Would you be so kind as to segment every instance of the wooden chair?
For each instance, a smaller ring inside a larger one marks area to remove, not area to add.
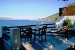
[[[31,41],[32,35],[32,28],[30,27],[26,28],[20,28],[20,32],[21,36],[20,34],[21,38],[26,38],[24,39],[29,38],[30,38],[30,42]],[[21,39],[21,41],[22,41],[22,40]]]
[[[46,39],[46,31],[47,27],[45,26],[41,27],[43,28],[39,28],[39,30],[37,30],[35,29],[34,39],[36,42],[36,36],[39,36],[39,39],[41,36],[41,42],[42,40],[42,36],[45,36],[45,41]],[[37,32],[38,31],[40,32]]]

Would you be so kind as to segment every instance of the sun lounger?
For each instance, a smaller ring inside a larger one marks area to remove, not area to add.
[[[69,30],[68,29],[67,27],[63,27],[63,28],[59,30],[55,29],[52,29],[46,33],[53,33],[49,35],[53,36],[63,36],[67,38],[68,38],[68,34],[69,34],[73,31]],[[58,35],[53,35],[56,34]],[[55,30],[56,30],[56,31],[55,32]]]

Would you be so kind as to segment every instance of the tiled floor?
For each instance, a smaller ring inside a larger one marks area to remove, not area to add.
[[[34,50],[48,50],[59,45],[59,44],[61,44],[63,41],[62,40],[64,40],[64,38],[59,38],[54,36],[47,35],[47,39],[46,40],[43,38],[43,41],[42,42],[39,40],[39,37],[37,37],[37,41],[34,41],[34,37],[32,37],[31,46]],[[27,38],[26,40],[25,39],[22,39],[23,42],[26,44],[26,42],[28,42]],[[61,40],[61,39],[63,39]]]
[[[47,37],[45,41],[44,36],[42,42],[40,41],[38,36],[36,37],[36,41],[34,41],[34,35],[32,36],[32,41],[31,41],[31,44],[28,43],[29,42],[28,39],[25,40],[25,39],[22,39],[22,45],[21,45],[22,47],[21,47],[21,50],[26,50],[25,48],[27,48],[28,45],[28,48],[31,48],[32,50],[53,50],[54,49],[55,50],[55,49],[59,49],[59,50],[62,48],[58,48],[61,47],[65,45],[66,48],[68,46],[67,43],[63,42],[65,39],[64,37],[51,36],[51,35],[47,34],[46,38]],[[71,39],[72,37],[67,40]],[[71,41],[73,41],[74,38]],[[71,45],[71,44],[70,44]],[[23,46],[22,46],[23,45]],[[24,46],[24,47],[23,46]],[[26,47],[25,46],[26,46]],[[25,48],[24,47],[25,47]],[[64,48],[64,47],[63,48]]]

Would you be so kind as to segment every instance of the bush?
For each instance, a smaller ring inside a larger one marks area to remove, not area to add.
[[[63,21],[63,26],[67,26],[65,27],[71,28],[72,26],[72,20],[68,18],[67,19]]]

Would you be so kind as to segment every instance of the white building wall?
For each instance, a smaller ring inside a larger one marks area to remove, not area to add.
[[[62,28],[63,21],[67,18],[71,19],[73,24],[75,21],[75,16],[61,16],[57,18],[57,20],[56,24],[58,28]]]

